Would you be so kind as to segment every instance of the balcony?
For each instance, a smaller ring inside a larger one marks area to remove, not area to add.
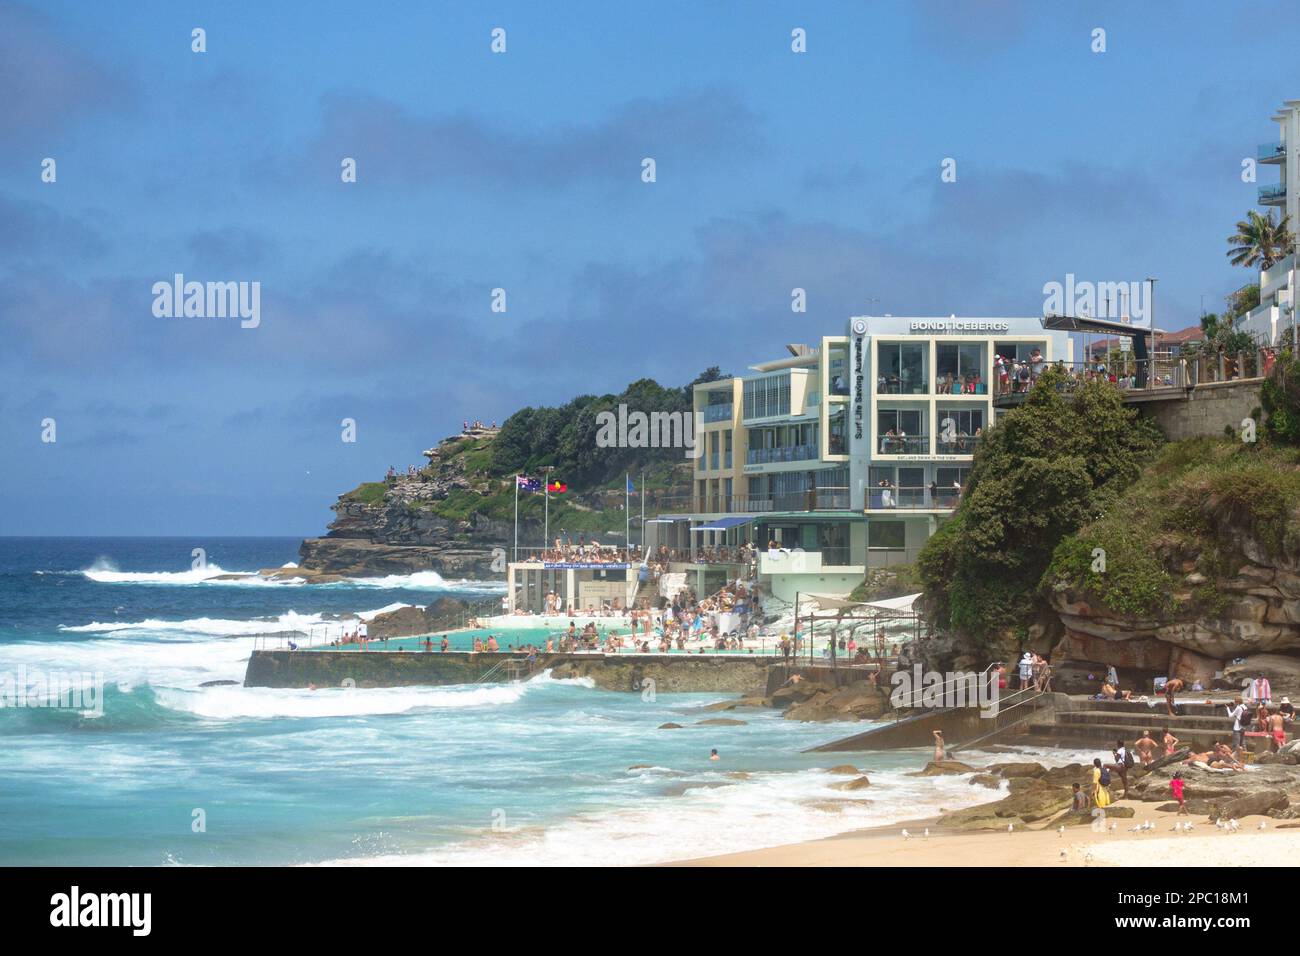
[[[863,568],[862,562],[854,566],[852,555],[848,547],[825,547],[815,551],[774,549],[759,551],[759,573],[764,575],[781,574],[814,574],[831,573]]]
[[[960,500],[960,492],[956,489],[938,489],[932,494],[927,487],[914,487],[884,488],[877,487],[869,489],[867,510],[909,511],[953,510]]]
[[[1257,161],[1261,163],[1280,163],[1284,162],[1286,155],[1286,147],[1284,143],[1278,142],[1260,144],[1257,151]]]
[[[1271,185],[1258,187],[1258,203],[1262,205],[1283,206],[1286,200],[1287,188],[1285,182]]]
[[[925,380],[919,377],[906,377],[902,378],[892,375],[878,377],[876,390],[877,394],[898,395],[922,395],[927,394]]]
[[[846,487],[823,487],[805,491],[782,494],[755,496],[742,495],[666,496],[648,502],[647,508],[659,514],[759,514],[771,512],[798,512],[847,511],[850,506],[850,490]]]
[[[941,440],[936,440],[936,453],[944,455],[973,455],[983,440],[983,436],[967,436],[959,435],[949,442]]]
[[[813,460],[819,457],[819,450],[817,445],[812,444],[769,448],[747,449],[746,464],[751,465],[757,465],[777,463],[786,463]]]
[[[914,436],[893,436],[886,435],[878,437],[878,450],[881,455],[893,455],[908,454],[913,455],[930,453],[930,440],[928,435]]]
[[[715,423],[724,421],[729,422],[733,420],[734,414],[734,404],[729,403],[725,404],[717,404],[705,406],[703,412],[703,420],[705,424]]]

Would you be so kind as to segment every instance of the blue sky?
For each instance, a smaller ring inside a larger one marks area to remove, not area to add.
[[[1157,325],[1180,329],[1251,277],[1227,265],[1224,239],[1255,200],[1255,184],[1241,182],[1241,160],[1277,135],[1272,110],[1300,92],[1294,66],[1300,23],[1284,2],[774,2],[759,0],[640,4],[236,2],[0,3],[0,534],[317,534],[337,493],[411,462],[466,418],[503,419],[519,407],[619,389],[638,376],[680,385],[711,364],[732,372],[842,326],[851,313],[1038,315],[1049,280],[1129,281],[1157,275]],[[261,326],[242,330],[236,320],[154,317],[151,286],[180,272],[190,279],[261,282]],[[807,288],[808,313],[790,312],[790,289]],[[358,182],[340,182],[342,157],[357,159]],[[791,53],[790,31],[806,29],[808,53]],[[340,442],[341,418],[357,420],[357,442]],[[492,288],[507,289],[507,313],[490,311]],[[658,182],[641,182],[641,159],[656,159]],[[191,52],[192,28],[206,29],[207,53]],[[494,27],[506,29],[507,53],[490,52]],[[941,161],[957,160],[957,182],[940,182]],[[57,160],[57,183],[41,182],[43,158]],[[57,420],[58,441],[41,442],[42,419]],[[1106,30],[1106,53],[1090,50],[1095,27]]]

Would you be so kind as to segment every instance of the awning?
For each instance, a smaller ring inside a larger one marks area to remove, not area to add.
[[[800,602],[815,602],[824,610],[837,610],[858,607],[864,607],[885,611],[912,612],[914,601],[922,595],[919,592],[915,594],[872,602],[855,601],[841,596],[810,593],[800,593]]]
[[[689,516],[681,516],[679,517],[663,517],[646,519],[646,523],[674,523],[680,521],[685,521],[690,520]]]
[[[741,516],[737,517],[728,517],[717,519],[708,524],[697,526],[691,529],[693,531],[716,531],[727,530],[747,524],[754,520],[754,516]]]

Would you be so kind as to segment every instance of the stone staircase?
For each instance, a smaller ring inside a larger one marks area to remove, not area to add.
[[[1108,753],[1120,738],[1129,746],[1147,730],[1159,745],[1162,728],[1167,728],[1184,744],[1200,750],[1206,749],[1216,740],[1230,742],[1232,723],[1225,712],[1230,698],[1212,697],[1213,703],[1180,701],[1182,716],[1168,716],[1163,698],[1153,698],[1151,704],[1133,701],[1099,701],[1071,698],[1065,707],[1057,706],[1051,713],[1027,722],[1023,735],[1012,738],[1019,745],[1098,749]],[[1268,741],[1261,737],[1246,737],[1247,749],[1257,752],[1268,751]]]

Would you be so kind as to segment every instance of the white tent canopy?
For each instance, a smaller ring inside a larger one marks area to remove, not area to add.
[[[914,603],[922,594],[919,592],[914,594],[872,602],[855,601],[832,595],[808,593],[800,595],[800,603],[815,602],[824,610],[835,610],[858,607],[864,607],[878,610],[908,613],[912,612]]]

